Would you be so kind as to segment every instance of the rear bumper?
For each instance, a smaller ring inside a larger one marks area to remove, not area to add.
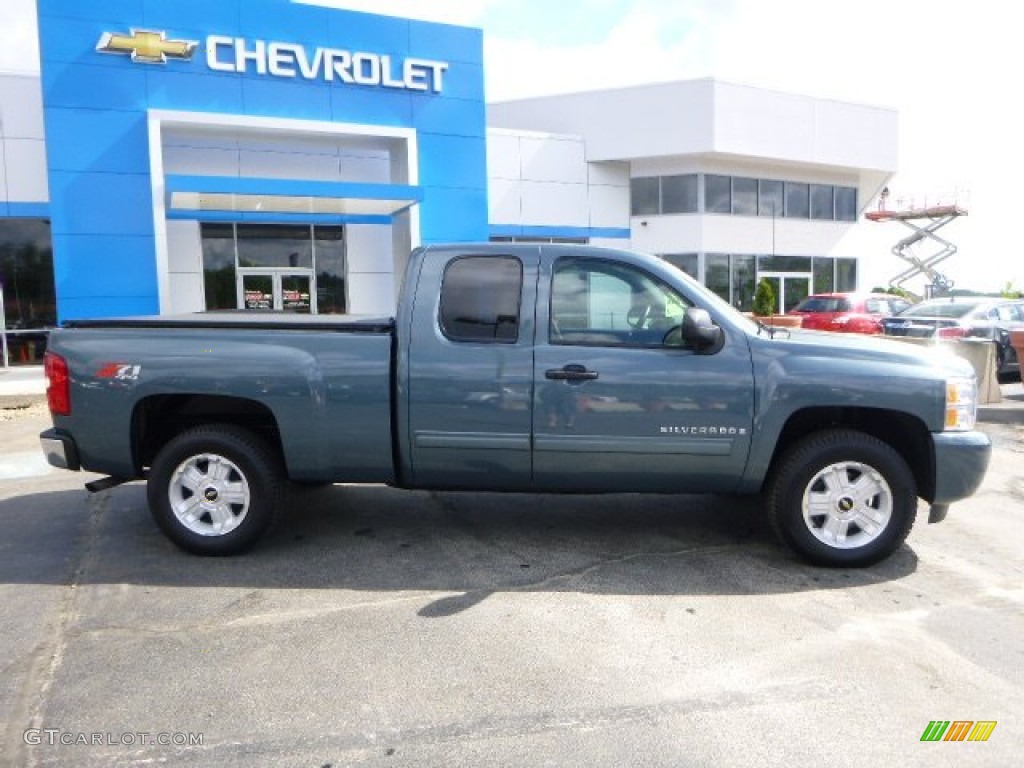
[[[80,470],[81,466],[77,447],[72,437],[51,428],[40,434],[40,441],[43,452],[49,464],[55,467],[76,471]]]
[[[974,493],[982,483],[990,460],[992,448],[988,436],[980,432],[943,432],[932,434],[935,463],[935,493],[931,503],[938,505],[946,505],[968,497]]]

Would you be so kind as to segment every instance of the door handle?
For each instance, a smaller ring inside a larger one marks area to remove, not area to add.
[[[594,380],[599,378],[598,372],[587,370],[585,366],[576,364],[569,364],[560,369],[550,369],[545,372],[545,378],[553,380],[577,381]]]

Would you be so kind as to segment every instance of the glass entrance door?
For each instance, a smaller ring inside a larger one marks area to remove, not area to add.
[[[238,280],[238,307],[248,310],[277,310],[310,315],[314,311],[313,276],[309,273],[259,272],[247,271],[240,274]]]
[[[275,309],[274,284],[273,274],[242,274],[239,280],[239,307],[249,310],[266,310]]]
[[[311,279],[309,275],[303,274],[279,274],[281,301],[281,308],[285,311],[303,314],[310,314],[312,309],[311,298]]]
[[[767,273],[763,272],[759,274],[759,279],[767,280],[771,286],[776,298],[776,311],[780,314],[784,314],[795,307],[798,303],[809,295],[811,291],[812,279],[812,273]]]

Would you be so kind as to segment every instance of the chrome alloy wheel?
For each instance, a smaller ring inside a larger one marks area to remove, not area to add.
[[[200,454],[190,457],[178,465],[171,477],[168,489],[170,505],[178,521],[191,532],[203,536],[222,536],[237,528],[244,520],[249,510],[251,496],[248,482],[238,466],[224,457],[214,454]]]
[[[888,525],[893,511],[893,493],[885,478],[871,466],[859,462],[849,461],[830,465],[818,472],[807,485],[802,498],[803,519],[808,529],[821,543],[837,549],[852,549],[865,546],[876,539]]]

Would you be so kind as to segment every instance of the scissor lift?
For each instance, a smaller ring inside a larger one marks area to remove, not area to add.
[[[892,253],[912,266],[890,279],[890,285],[896,287],[917,276],[924,275],[931,281],[926,288],[926,297],[940,296],[949,292],[953,287],[953,282],[945,275],[934,268],[957,252],[955,245],[935,234],[937,230],[959,217],[967,214],[967,210],[956,205],[943,205],[923,208],[913,208],[892,211],[881,209],[866,213],[866,218],[875,222],[898,221],[913,230],[912,234],[902,239],[891,249]],[[934,240],[942,249],[925,259],[914,254],[913,247],[926,239]],[[921,220],[928,222],[920,225]]]

